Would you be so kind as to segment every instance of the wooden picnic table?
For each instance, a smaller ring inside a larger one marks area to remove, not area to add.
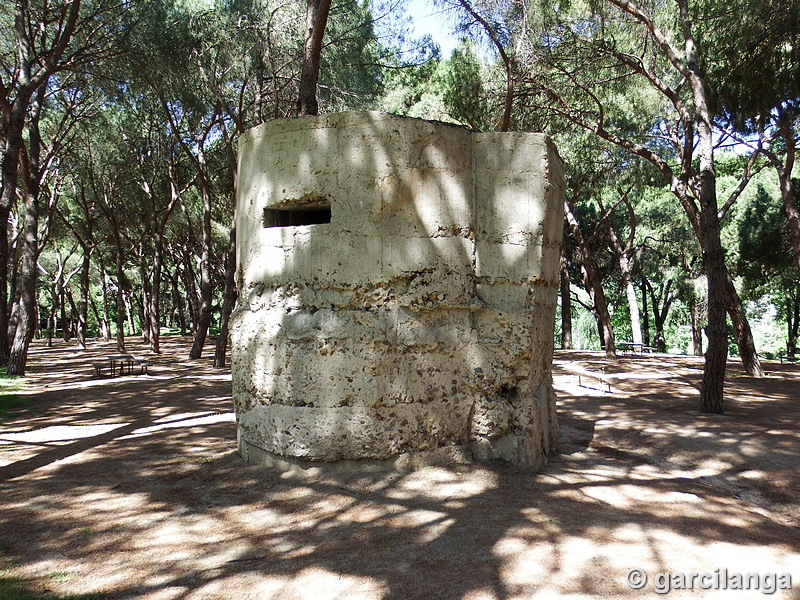
[[[127,367],[127,373],[132,375],[134,365],[140,366],[140,374],[147,374],[147,369],[150,364],[150,362],[142,358],[138,358],[128,354],[118,354],[114,355],[110,355],[106,357],[107,363],[98,362],[91,365],[96,369],[97,376],[101,376],[103,371],[108,365],[112,377],[118,373],[121,375],[125,374]]]
[[[119,366],[119,373],[120,375],[124,374],[126,365],[127,365],[128,374],[132,372],[132,367],[135,361],[134,357],[129,354],[119,354],[117,355],[109,355],[107,358],[110,364],[111,376],[115,375],[117,363]]]
[[[627,342],[617,342],[616,345],[622,349],[623,353],[636,355],[637,353],[641,354],[645,352],[650,353],[655,352],[656,348],[645,345],[641,343]]]

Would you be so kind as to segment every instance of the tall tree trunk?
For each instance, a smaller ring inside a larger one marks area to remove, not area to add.
[[[152,281],[146,313],[149,320],[149,347],[150,351],[156,354],[160,354],[160,328],[161,324],[160,313],[161,276],[163,258],[160,247],[155,249],[153,260],[152,277]],[[157,240],[156,246],[161,245]]]
[[[643,281],[641,286],[642,296],[642,322],[643,344],[646,346],[651,346],[651,342],[649,326],[649,311],[647,299],[647,293],[646,286]]]
[[[636,289],[633,282],[633,278],[631,261],[627,257],[623,256],[619,258],[623,281],[625,286],[630,315],[632,334],[632,341],[636,344],[643,344],[641,320]]]
[[[561,246],[560,273],[561,318],[561,349],[573,349],[572,329],[571,306],[570,281],[568,267],[568,262],[566,254],[566,242]]]
[[[230,233],[229,246],[226,257],[226,276],[224,298],[220,318],[220,334],[216,344],[214,360],[214,366],[220,368],[225,366],[228,343],[229,323],[230,316],[237,299],[236,277],[236,217],[234,213]]]
[[[708,295],[708,324],[706,330],[708,345],[705,357],[704,372],[701,388],[701,411],[705,413],[723,414],[723,399],[724,378],[727,359],[727,342],[726,319],[727,308],[726,295],[726,273],[723,248],[721,244],[713,167],[701,164],[698,186],[701,205],[701,223],[703,231],[703,264],[707,275]]]
[[[775,169],[778,176],[780,190],[789,231],[789,235],[798,272],[800,272],[800,211],[798,207],[792,178],[796,154],[796,141],[794,135],[793,123],[780,111],[778,115],[778,127],[786,144],[785,157],[783,162],[776,153],[768,150],[762,150]]]
[[[186,309],[183,295],[180,284],[180,274],[176,271],[170,279],[172,287],[172,295],[173,299],[174,313],[177,317],[181,337],[187,335],[186,313]]]
[[[24,375],[26,371],[28,349],[35,330],[36,306],[36,286],[38,271],[37,265],[39,248],[38,243],[38,233],[37,192],[33,190],[28,190],[25,195],[25,212],[23,230],[23,241],[21,247],[20,266],[18,276],[18,318],[10,352],[7,370],[8,375]]]
[[[90,278],[91,256],[90,252],[84,247],[83,249],[81,269],[79,275],[79,285],[80,293],[78,302],[76,335],[79,345],[85,349],[87,345],[88,317],[90,286]]]
[[[51,284],[51,293],[52,303],[49,316],[47,322],[45,336],[45,346],[48,348],[52,348],[53,344],[52,342],[54,333],[57,329],[57,319],[56,294],[55,285]]]
[[[662,353],[666,352],[666,342],[664,329],[665,327],[665,319],[660,315],[656,315],[654,321],[655,319],[655,327],[656,331],[655,340],[655,346],[657,351]]]
[[[189,358],[196,359],[201,358],[211,320],[213,293],[211,278],[210,260],[212,236],[211,223],[211,192],[209,183],[204,173],[201,177],[201,192],[203,203],[202,248],[200,266],[200,303],[194,339]]]
[[[161,294],[163,274],[164,248],[164,231],[169,218],[181,195],[176,185],[171,166],[169,170],[170,190],[170,201],[160,219],[154,219],[153,243],[153,261],[151,274],[152,278],[148,309],[150,336],[150,351],[156,354],[160,353],[161,304]]]
[[[66,301],[68,302],[70,309],[71,320],[70,320],[72,331],[75,335],[76,339],[78,338],[77,333],[77,323],[78,321],[77,316],[78,312],[73,293],[70,289],[66,289]]]
[[[139,266],[141,281],[141,295],[142,299],[140,307],[140,318],[142,342],[149,347],[151,343],[151,322],[149,313],[150,307],[151,281],[148,275],[144,257],[140,257],[140,266]]]
[[[793,358],[797,350],[798,329],[800,328],[800,301],[797,300],[800,298],[800,289],[795,289],[795,295],[791,294],[788,289],[785,292],[787,330],[787,340],[786,355]]]
[[[727,364],[726,301],[726,289],[727,271],[720,236],[719,208],[717,203],[714,155],[713,125],[704,77],[697,57],[697,45],[692,33],[692,22],[687,0],[676,0],[679,7],[683,32],[685,57],[685,77],[691,88],[695,111],[694,117],[697,138],[696,153],[699,168],[693,178],[693,188],[700,205],[698,217],[700,229],[699,237],[703,254],[703,265],[706,272],[708,289],[708,319],[707,330],[708,346],[705,357],[704,372],[701,388],[701,411],[705,413],[722,414],[723,410],[725,369]],[[692,136],[686,135],[685,146],[693,142]],[[693,153],[686,151],[684,160]],[[687,132],[691,130],[691,124],[687,124]]]
[[[692,334],[692,343],[693,347],[692,351],[695,356],[704,356],[700,312],[700,307],[696,298],[693,298],[690,304],[690,314]]]
[[[743,367],[747,375],[754,377],[764,377],[764,372],[757,353],[752,332],[740,298],[736,290],[727,268],[725,268],[723,283],[727,312],[731,319]]]
[[[111,337],[111,332],[109,312],[109,302],[108,297],[109,293],[108,286],[108,282],[104,266],[101,261],[100,267],[101,273],[101,287],[102,309],[102,319],[98,318],[101,335],[104,341],[109,341]]]
[[[8,228],[10,216],[10,208],[0,205],[0,365],[7,366],[10,352],[9,339],[8,295],[9,291],[8,278],[10,251],[8,235]],[[3,195],[4,197],[7,184],[4,176],[3,187]],[[0,203],[5,204],[5,199],[1,199]]]
[[[59,282],[59,289],[58,293],[60,298],[59,302],[61,314],[62,332],[62,340],[67,343],[71,340],[71,332],[70,319],[67,314],[66,289],[65,291],[66,284],[63,278]]]
[[[16,317],[7,369],[8,375],[24,375],[26,370],[28,348],[35,332],[36,304],[36,285],[38,273],[38,221],[37,190],[29,189],[25,191],[25,213],[23,221],[22,242],[20,246],[20,264],[17,276],[15,311]]]
[[[214,366],[220,368],[225,366],[229,337],[229,321],[238,296],[236,277],[237,264],[236,205],[234,197],[234,206],[229,235],[229,245],[226,256],[225,267],[225,283],[224,298],[220,316],[220,332],[215,351]],[[232,139],[223,120],[221,124],[221,128],[225,145],[229,168],[232,176],[234,190],[238,188],[238,162]]]
[[[600,334],[601,343],[608,358],[616,358],[615,342],[611,319],[604,291],[602,287],[602,280],[591,251],[582,234],[580,227],[569,202],[565,200],[565,216],[581,253],[582,266],[586,288],[591,298]]]
[[[514,67],[512,59],[507,52],[508,44],[498,36],[496,27],[491,24],[480,14],[474,8],[471,3],[466,0],[458,0],[461,6],[473,20],[480,24],[484,31],[491,41],[499,55],[504,66],[506,82],[506,86],[504,98],[504,109],[500,124],[500,131],[505,132],[509,131],[514,98],[515,97],[514,86],[515,79],[514,74]],[[522,20],[523,26],[527,19],[523,16]]]
[[[641,320],[636,291],[633,282],[633,243],[635,238],[636,220],[632,205],[629,199],[630,189],[622,194],[618,203],[624,203],[628,211],[629,221],[629,232],[628,239],[624,248],[611,222],[610,216],[614,209],[606,210],[601,200],[598,200],[609,237],[611,247],[617,259],[626,293],[629,310],[633,343],[641,345],[642,341]]]
[[[584,264],[584,269],[589,293],[592,300],[605,353],[608,358],[616,358],[615,339],[611,319],[604,291],[602,288],[602,280],[597,269],[592,266],[588,268]]]
[[[116,299],[116,347],[119,352],[125,352],[125,319],[126,313],[125,294],[123,284],[125,280],[123,259],[122,254],[121,242],[117,239],[118,246],[115,259],[116,265],[117,282]]]
[[[317,115],[319,111],[317,96],[317,90],[320,66],[320,60],[323,37],[332,0],[307,0],[306,13],[306,36],[303,51],[303,58],[299,89],[297,108],[298,115]]]
[[[9,354],[7,371],[8,375],[25,375],[29,346],[36,330],[37,308],[36,290],[38,274],[39,243],[38,234],[38,208],[41,179],[41,140],[39,126],[39,121],[46,91],[44,83],[37,91],[31,102],[29,114],[29,136],[27,153],[21,152],[20,157],[20,165],[22,174],[25,209],[19,271],[17,275],[16,293],[18,305],[14,307],[18,316]]]
[[[8,233],[11,208],[15,202],[19,185],[19,166],[24,144],[23,135],[26,115],[33,90],[29,88],[20,89],[8,115],[8,119],[4,124],[5,142],[1,164],[2,182],[2,193],[0,197],[0,364],[7,365],[10,357],[10,335],[9,330],[13,328],[9,322],[9,287],[8,274],[12,266]]]
[[[123,295],[125,306],[125,315],[127,320],[129,335],[133,336],[136,334],[135,305],[136,300],[132,292],[128,289]]]

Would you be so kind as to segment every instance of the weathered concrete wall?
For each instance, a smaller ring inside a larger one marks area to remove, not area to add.
[[[501,459],[537,469],[556,443],[555,398],[551,383],[554,316],[563,215],[562,167],[554,147],[545,135],[521,133],[475,133],[455,126],[370,112],[347,113],[273,121],[245,133],[240,140],[237,234],[240,300],[233,318],[233,385],[241,451],[245,458],[265,453],[308,462],[468,454],[480,460]],[[264,227],[293,219],[287,211],[315,207],[322,215],[330,205],[330,223]]]

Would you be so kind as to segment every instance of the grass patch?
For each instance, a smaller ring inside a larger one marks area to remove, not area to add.
[[[175,336],[179,337],[182,336],[180,328],[172,327],[163,327],[163,325],[160,329],[160,335],[163,337],[168,337]],[[187,335],[191,335],[191,332],[187,331]]]
[[[9,376],[4,374],[0,374],[0,420],[4,420],[9,416],[13,409],[24,403],[27,400],[18,393],[22,388],[22,378],[15,376]]]
[[[4,600],[41,600],[45,599],[50,600],[102,600],[102,596],[97,594],[81,595],[58,595],[50,593],[46,591],[37,592],[31,590],[28,583],[19,579],[0,576],[0,597]]]
[[[14,564],[13,560],[7,556],[10,550],[10,544],[0,541],[0,599],[7,600],[103,600],[103,596],[99,594],[65,595],[54,594],[46,590],[44,586],[17,578],[6,576],[7,569]],[[69,580],[69,574],[61,573],[50,573],[50,580],[56,582],[64,582]]]

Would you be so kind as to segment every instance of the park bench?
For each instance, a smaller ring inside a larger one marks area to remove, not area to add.
[[[561,366],[566,371],[578,376],[578,385],[581,387],[586,387],[592,389],[597,389],[606,393],[612,393],[611,383],[612,377],[600,372],[600,373],[586,369],[577,365],[570,364]],[[593,381],[600,384],[601,388],[585,385],[584,386],[583,380]]]
[[[798,359],[798,358],[793,355],[781,354],[779,357],[781,364],[785,362],[792,364],[796,363]]]
[[[147,368],[152,364],[148,361],[144,359],[139,358],[135,358],[134,361],[140,368],[140,374],[148,374]]]

